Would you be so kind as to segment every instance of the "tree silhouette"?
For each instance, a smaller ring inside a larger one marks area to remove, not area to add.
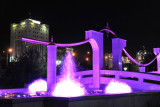
[[[0,87],[3,88],[21,88],[25,87],[25,85],[30,83],[34,80],[40,78],[46,78],[47,67],[46,60],[46,54],[45,56],[41,56],[37,50],[33,48],[29,48],[21,57],[20,56],[17,62],[13,62],[9,64],[8,69],[7,67],[6,71],[1,72],[0,81]]]

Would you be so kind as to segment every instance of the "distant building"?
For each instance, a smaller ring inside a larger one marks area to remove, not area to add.
[[[29,43],[21,41],[22,37],[38,40],[44,41],[48,42],[49,40],[49,25],[43,24],[42,25],[40,21],[38,21],[31,19],[28,19],[24,20],[19,23],[15,23],[11,24],[11,29],[10,27],[11,32],[10,37],[10,46],[13,50],[13,51],[11,55],[12,60],[13,60],[21,56],[29,47],[33,47],[39,51],[40,53],[40,55],[45,55],[47,51],[47,47],[43,45],[31,43]]]
[[[137,52],[136,53],[136,60],[140,63],[146,63],[144,62],[148,59],[146,58],[152,54],[152,53],[146,50],[144,46],[143,49]]]
[[[153,60],[155,57],[155,55],[152,51],[148,50],[143,46],[142,49],[137,52],[136,53],[136,61],[137,61],[142,64],[146,64]],[[157,63],[156,61],[152,62],[155,63],[145,67],[146,71],[146,72],[151,71],[156,71],[157,69],[156,70],[157,66],[156,67]]]
[[[62,64],[63,58],[65,56],[66,52],[71,52],[73,56],[73,54],[74,48],[72,47],[67,47],[65,48],[58,48],[57,51],[57,58],[56,63],[58,66]]]
[[[112,53],[105,53],[104,60],[105,58],[104,63],[104,67],[105,65],[108,69],[112,69],[113,68],[112,59]]]
[[[104,65],[107,69],[112,69],[113,68],[113,63],[112,63],[112,53],[105,53],[105,56],[104,56]],[[128,70],[129,68],[127,67],[128,66],[128,64],[132,64],[131,60],[127,57],[126,56],[122,56],[122,62],[123,62],[123,65],[124,67],[123,67],[123,70]],[[126,66],[127,65],[127,66]]]
[[[122,62],[125,64],[130,64],[131,62],[131,61],[128,57],[122,56]]]
[[[72,54],[74,49],[71,47],[66,47],[66,52],[71,52]]]

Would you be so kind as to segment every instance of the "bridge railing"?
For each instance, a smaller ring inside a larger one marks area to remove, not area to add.
[[[86,70],[88,71],[84,71],[76,72],[75,75],[78,79],[79,78],[81,83],[86,84],[93,84],[93,70]]]
[[[149,73],[135,72],[124,71],[108,70],[100,70],[100,84],[108,84],[111,80],[115,79],[119,81],[124,82],[131,86],[132,88],[142,90],[160,90],[160,75],[156,74]],[[76,75],[80,80],[83,84],[87,84],[92,85],[94,80],[93,75],[93,71],[91,70],[87,70],[89,71],[85,71],[77,72]]]
[[[101,76],[103,75],[105,76],[101,77],[101,84],[107,84],[113,79],[119,80],[120,81],[125,82],[131,86],[132,88],[146,90],[160,90],[160,75],[156,74],[147,73],[137,72],[122,71],[108,70],[101,70],[100,72]],[[112,78],[109,77],[113,76],[112,77]]]

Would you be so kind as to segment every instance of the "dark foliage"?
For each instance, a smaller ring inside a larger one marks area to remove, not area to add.
[[[39,52],[37,50],[30,48],[21,56],[17,62],[14,62],[10,63],[6,70],[1,72],[0,77],[1,84],[0,82],[1,89],[2,88],[22,88],[26,86],[26,85],[30,83],[34,80],[40,78],[46,78],[47,67],[46,66],[46,57],[40,56]]]

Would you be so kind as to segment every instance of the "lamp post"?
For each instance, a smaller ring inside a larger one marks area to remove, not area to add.
[[[9,58],[9,54],[13,52],[13,49],[11,48],[9,48],[7,52],[6,65],[7,66],[8,66]]]

